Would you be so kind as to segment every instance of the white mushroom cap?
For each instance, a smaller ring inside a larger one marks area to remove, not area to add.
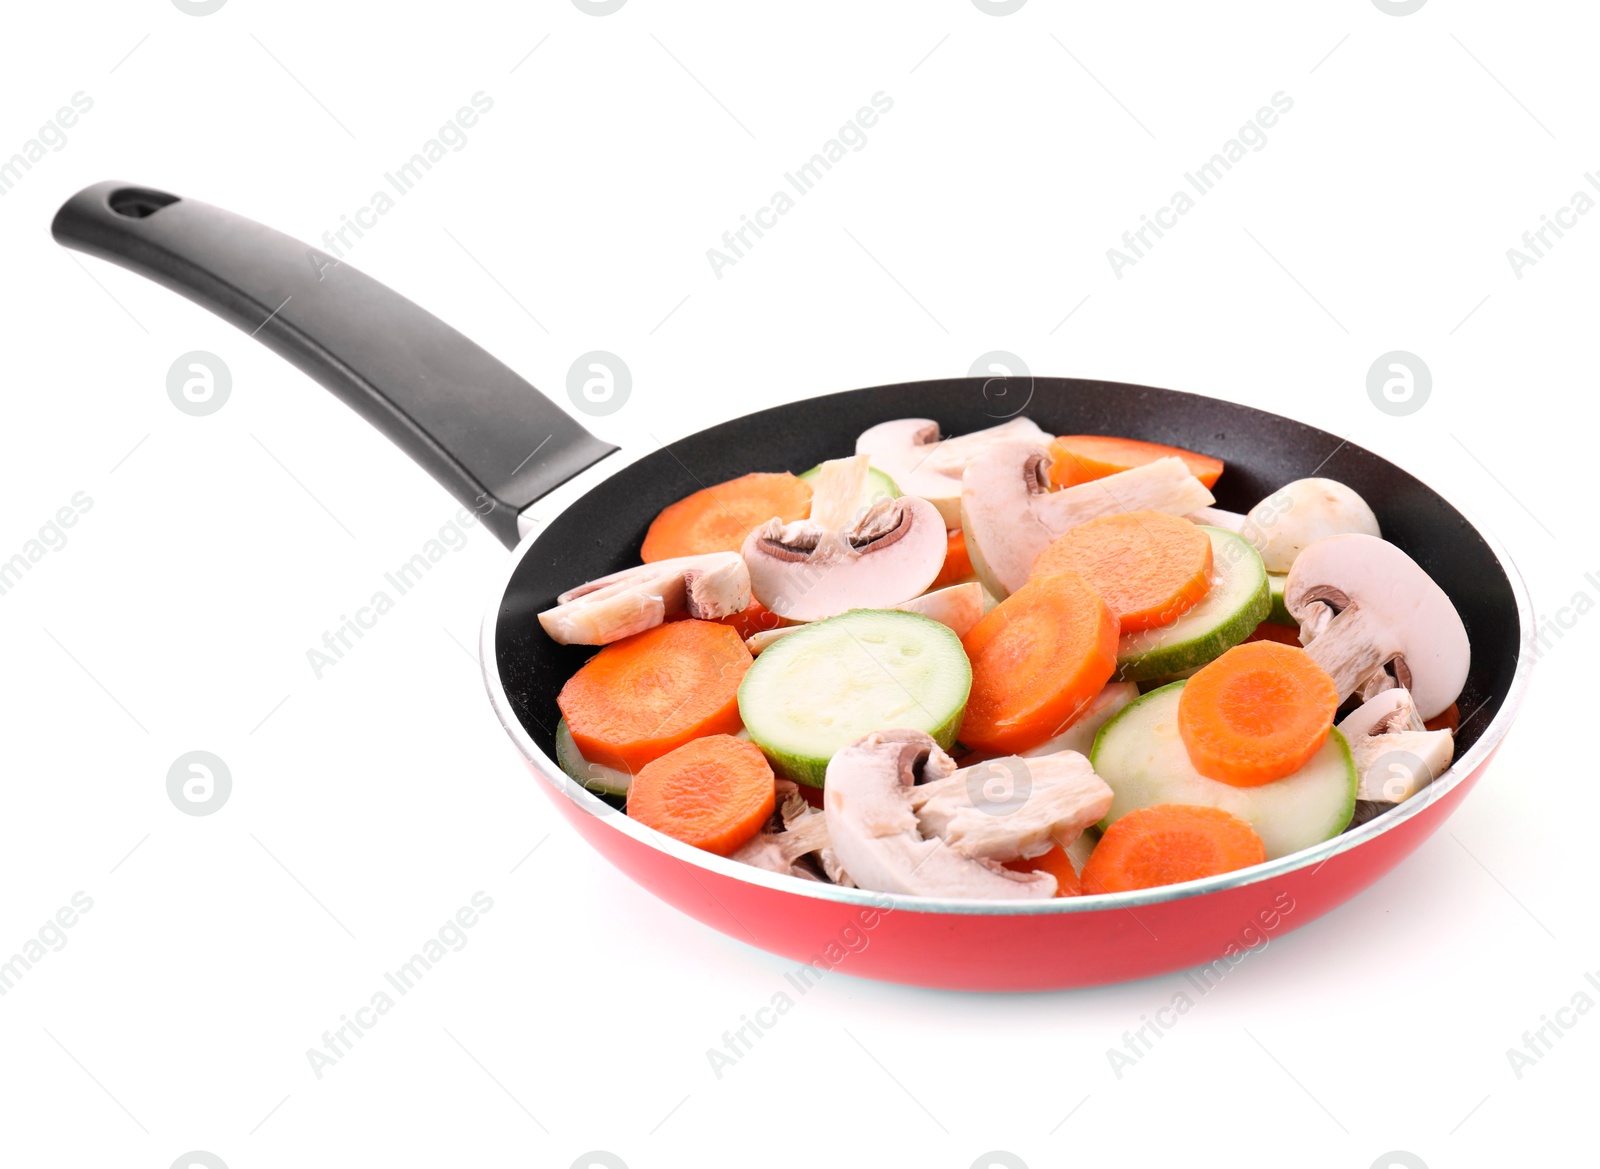
[[[994,861],[967,856],[941,838],[924,836],[913,806],[913,790],[919,778],[932,782],[954,775],[956,766],[929,735],[910,730],[874,732],[835,753],[828,766],[823,798],[831,844],[839,863],[860,888],[887,893],[950,898],[998,899],[1051,898],[1056,892],[1056,878],[1045,872],[1016,873]]]
[[[1398,803],[1413,796],[1447,769],[1453,757],[1453,736],[1449,730],[1427,731],[1409,692],[1399,687],[1386,690],[1364,703],[1337,725],[1348,741],[1359,778],[1358,799],[1382,803]]]
[[[863,432],[857,439],[856,453],[871,456],[871,465],[889,475],[902,493],[925,499],[938,509],[948,529],[959,528],[962,475],[968,462],[993,442],[1019,438],[1039,443],[1049,442],[1049,436],[1028,418],[1014,418],[1000,425],[965,435],[940,440],[938,423],[930,419],[910,418],[881,423]]]
[[[1253,507],[1238,530],[1256,547],[1268,572],[1287,573],[1298,554],[1312,543],[1334,535],[1356,533],[1380,538],[1381,532],[1376,517],[1369,506],[1353,489],[1335,480],[1323,478],[1306,478],[1291,482]]]
[[[1052,492],[1048,473],[1054,459],[1047,448],[1028,441],[998,442],[971,461],[964,475],[961,504],[967,550],[983,585],[1001,600],[1025,584],[1037,556],[1055,539],[1072,528],[1101,516],[1150,509],[1180,516],[1213,503],[1215,499],[1179,458],[1169,456],[1135,468]]]
[[[1400,684],[1409,690],[1422,719],[1432,718],[1447,709],[1464,687],[1470,663],[1470,648],[1464,625],[1448,596],[1413,559],[1393,544],[1366,534],[1343,534],[1317,541],[1297,556],[1285,583],[1285,606],[1302,627],[1321,628],[1306,644],[1307,652],[1333,677],[1342,701],[1358,690],[1372,671],[1391,665]]]
[[[859,523],[844,531],[828,531],[806,520],[786,525],[775,519],[750,532],[742,549],[755,598],[778,617],[794,621],[816,621],[856,608],[891,608],[923,592],[940,571],[947,547],[946,529],[934,506],[919,498],[905,496],[875,503]]]

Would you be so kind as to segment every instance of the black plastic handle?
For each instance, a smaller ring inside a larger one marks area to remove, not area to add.
[[[62,206],[51,225],[57,242],[126,267],[198,303],[256,338],[338,396],[414,458],[508,546],[518,542],[517,512],[618,448],[593,436],[519,375],[430,313],[340,260],[280,232],[212,205],[125,183],[103,182],[81,190]]]

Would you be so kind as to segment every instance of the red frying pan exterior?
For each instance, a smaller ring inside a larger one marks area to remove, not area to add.
[[[636,882],[670,905],[733,938],[815,968],[818,975],[791,974],[801,981],[833,970],[877,980],[962,991],[1042,991],[1122,982],[1197,966],[1195,978],[1207,979],[1206,963],[1220,962],[1210,981],[1230,966],[1228,959],[1311,922],[1369,887],[1418,847],[1444,822],[1486,768],[1487,759],[1420,814],[1320,863],[1299,866],[1286,873],[1177,900],[1168,899],[1135,908],[1090,908],[1088,903],[1112,898],[1081,898],[1074,911],[1024,915],[1004,912],[954,913],[892,908],[901,898],[878,898],[883,907],[825,901],[691,866],[630,835],[574,802],[531,761],[528,765],[567,820],[595,848]]]

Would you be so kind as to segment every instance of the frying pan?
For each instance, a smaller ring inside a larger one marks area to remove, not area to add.
[[[1242,511],[1286,482],[1315,472],[1346,482],[1372,504],[1386,536],[1408,552],[1449,594],[1463,618],[1473,648],[1455,764],[1420,795],[1331,841],[1264,865],[1184,885],[1123,894],[1017,902],[974,902],[877,894],[774,874],[689,847],[644,827],[566,777],[553,760],[557,693],[592,650],[558,645],[542,633],[535,616],[568,587],[637,563],[643,534],[659,509],[702,487],[754,471],[797,471],[853,451],[856,435],[875,423],[906,416],[934,417],[952,435],[993,425],[1022,404],[997,412],[995,387],[979,378],[926,381],[837,393],[762,411],[709,428],[617,468],[546,522],[532,523],[538,499],[615,452],[475,344],[401,296],[313,247],[215,206],[124,183],[104,182],[66,201],[51,226],[58,242],[129,268],[191,299],[248,332],[344,400],[413,456],[514,551],[482,625],[480,658],[491,704],[526,764],[571,826],[621,870],[665,902],[722,932],[800,963],[790,977],[806,983],[830,970],[921,986],[975,990],[1043,990],[1115,982],[1210,963],[1220,976],[1243,953],[1317,918],[1371,885],[1437,830],[1481,776],[1516,713],[1532,665],[1523,647],[1533,619],[1525,588],[1505,551],[1446,500],[1397,465],[1318,429],[1270,413],[1186,393],[1107,382],[1041,377],[1018,381],[1029,415],[1048,432],[1121,434],[1205,451],[1227,461],[1217,505]]]

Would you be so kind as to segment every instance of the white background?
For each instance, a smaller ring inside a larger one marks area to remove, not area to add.
[[[1596,623],[1582,618],[1547,651],[1515,734],[1449,826],[1355,902],[1255,955],[1118,1079],[1105,1052],[1184,985],[1178,975],[1089,991],[1013,997],[945,994],[829,977],[719,1081],[704,1052],[779,989],[790,964],[707,930],[614,873],[558,820],[491,716],[473,659],[477,625],[506,552],[479,528],[319,681],[304,654],[447,521],[456,504],[349,410],[255,343],[182,299],[50,241],[52,211],[80,185],[120,177],[208,200],[316,241],[479,90],[495,102],[469,136],[348,255],[559,397],[575,356],[606,348],[632,368],[632,400],[592,429],[634,452],[761,406],[854,386],[961,374],[986,350],[1012,350],[1035,372],[1179,387],[1291,414],[1404,462],[1476,515],[1513,550],[1544,615],[1599,590],[1592,504],[1592,335],[1600,216],[1589,215],[1518,280],[1504,254],[1597,170],[1592,5],[1435,1],[1401,18],[1371,4],[1071,5],[1036,0],[999,19],[964,1],[786,6],[633,2],[597,18],[564,1],[436,6],[235,0],[199,19],[162,0],[13,6],[0,73],[0,158],[19,148],[80,89],[94,108],[0,200],[7,419],[1,431],[0,559],[17,551],[79,490],[94,506],[0,603],[8,756],[0,821],[0,957],[20,947],[80,889],[94,906],[0,1003],[0,1162],[168,1167],[184,1150],[208,1150],[228,1165],[567,1164],[602,1149],[633,1166],[969,1164],[998,1148],[1031,1165],[1222,1163],[1366,1168],[1391,1149],[1431,1166],[1501,1165],[1577,1131],[1591,1104],[1600,1019],[1590,1014],[1518,1079],[1505,1055],[1600,969],[1590,869],[1597,812],[1589,757]],[[304,1054],[479,889],[495,903],[454,954],[319,1081]],[[748,256],[716,278],[704,254],[880,89],[894,109]],[[1192,213],[1118,280],[1104,254],[1280,89],[1295,107]],[[1368,365],[1394,348],[1418,353],[1433,371],[1433,397],[1409,418],[1380,413],[1365,394]],[[227,761],[234,792],[217,814],[186,817],[166,797],[168,765],[195,748]],[[200,348],[232,369],[233,396],[209,417],[181,414],[165,394],[168,366]]]

